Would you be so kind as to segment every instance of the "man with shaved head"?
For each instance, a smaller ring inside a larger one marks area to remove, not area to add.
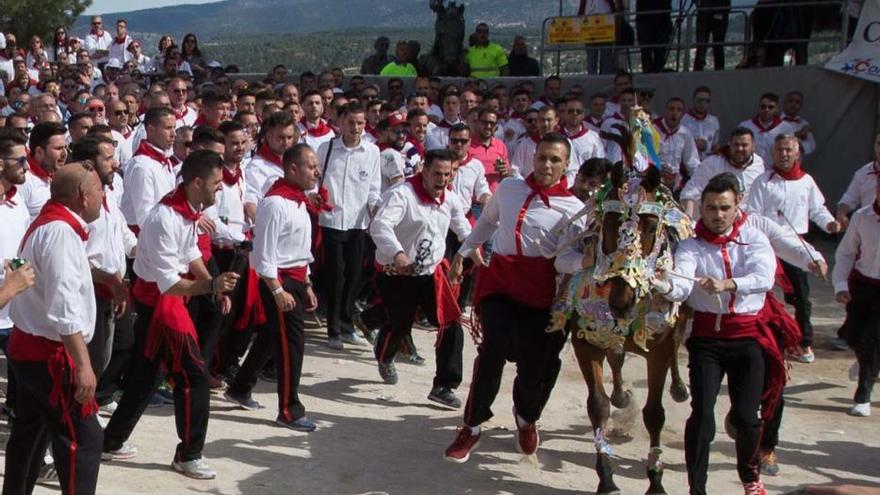
[[[52,178],[50,198],[26,232],[18,256],[27,260],[35,267],[35,285],[12,301],[10,314],[15,325],[9,340],[9,363],[17,377],[17,420],[13,423],[7,448],[3,493],[31,493],[44,450],[33,447],[51,439],[62,493],[95,494],[103,435],[95,415],[97,408],[94,398],[96,379],[87,348],[95,327],[96,309],[90,267],[86,253],[87,223],[97,220],[102,204],[101,181],[90,165],[74,162],[57,171]]]

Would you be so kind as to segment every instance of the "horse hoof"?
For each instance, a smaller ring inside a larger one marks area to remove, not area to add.
[[[670,394],[673,400],[678,403],[683,403],[689,399],[689,392],[685,384],[681,382],[673,382],[670,387]]]
[[[610,399],[611,403],[615,408],[620,409],[625,409],[630,405],[633,395],[631,390],[626,390],[621,392],[619,391],[614,391]]]
[[[645,471],[647,471],[647,476],[649,480],[649,488],[645,495],[667,495],[667,493],[662,485],[663,469],[653,470],[649,468]]]
[[[609,455],[605,454],[598,454],[596,462],[596,470],[600,481],[596,494],[599,495],[610,495],[615,494],[619,495],[619,489],[613,480],[613,464]]]

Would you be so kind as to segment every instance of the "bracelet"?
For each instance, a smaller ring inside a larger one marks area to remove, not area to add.
[[[276,288],[271,291],[271,294],[274,296],[279,294],[283,292],[284,291],[283,287],[279,285],[280,286]]]

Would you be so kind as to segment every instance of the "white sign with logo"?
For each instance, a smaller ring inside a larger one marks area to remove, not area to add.
[[[880,0],[865,0],[852,41],[843,51],[826,63],[825,68],[852,76],[880,83]]]

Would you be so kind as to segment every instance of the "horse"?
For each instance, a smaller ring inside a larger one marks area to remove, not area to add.
[[[435,36],[431,52],[419,58],[419,73],[425,75],[455,77],[463,75],[463,44],[465,28],[464,13],[465,5],[458,5],[454,1],[444,6],[444,0],[430,0],[430,9],[436,13],[435,28]]]
[[[595,262],[591,272],[584,270],[564,281],[553,308],[551,330],[569,329],[576,357],[588,389],[587,407],[597,453],[596,470],[599,477],[598,494],[611,494],[619,491],[613,480],[613,468],[607,430],[611,406],[626,408],[631,399],[631,391],[624,390],[621,371],[625,351],[645,357],[647,362],[648,396],[642,412],[644,423],[649,432],[650,446],[646,467],[649,484],[648,495],[664,494],[660,435],[666,419],[662,399],[667,373],[672,372],[671,395],[676,402],[687,401],[688,393],[679,373],[677,355],[685,319],[679,316],[679,303],[672,303],[652,291],[651,279],[662,271],[671,272],[673,267],[673,248],[679,242],[694,235],[691,221],[662,183],[659,170],[652,166],[641,176],[619,161],[592,205],[588,204],[587,230],[596,239]],[[609,360],[613,373],[613,392],[609,399],[603,384],[603,361]]]

